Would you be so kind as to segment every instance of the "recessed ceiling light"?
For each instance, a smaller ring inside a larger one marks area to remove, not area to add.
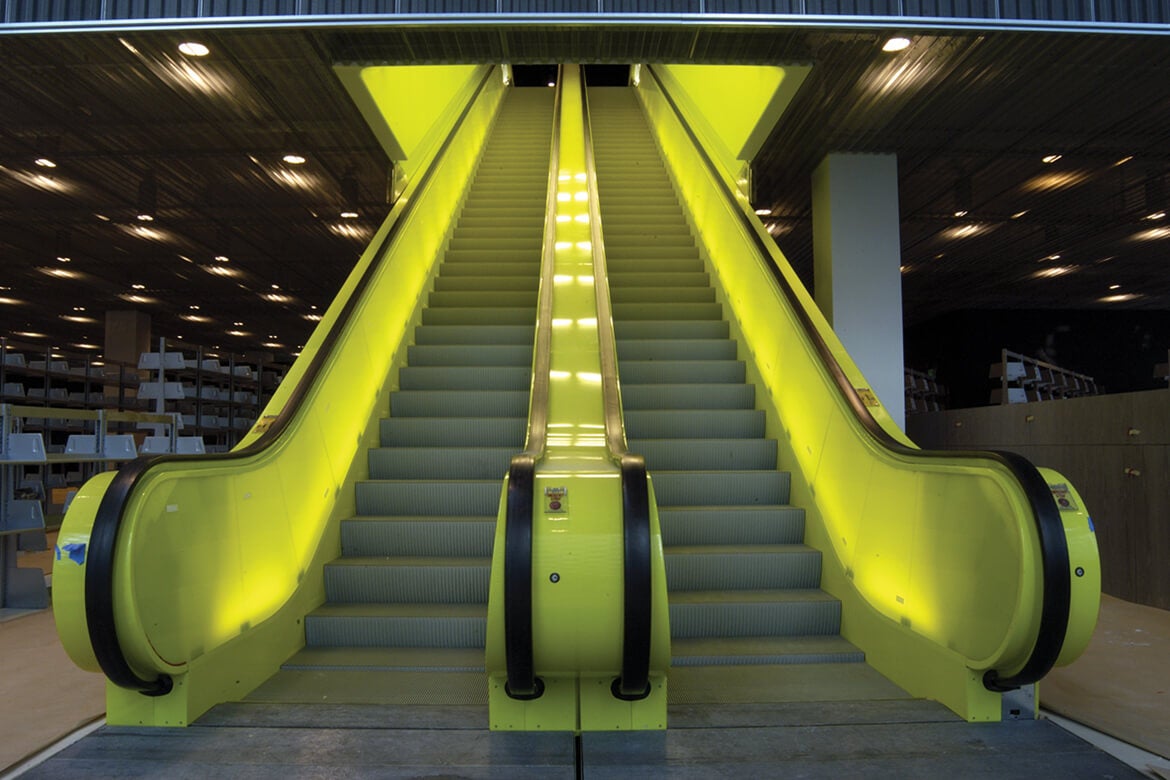
[[[251,334],[240,330],[229,330],[225,332],[228,335],[240,337],[245,337]]]
[[[230,258],[224,255],[219,255],[214,257],[214,260],[218,262],[226,263],[230,261]]]
[[[770,216],[772,212],[771,209],[765,208],[758,208],[754,210],[756,215],[765,216]]]
[[[316,310],[318,309],[317,305],[311,305],[310,308],[312,310]]]
[[[183,54],[188,56],[201,57],[206,56],[210,53],[210,49],[206,45],[199,42],[190,41],[179,44],[178,49]]]
[[[551,81],[547,83],[548,88],[549,87],[555,87],[555,82]]]
[[[71,310],[78,312],[82,312],[86,311],[86,307],[82,306],[74,306]]]
[[[190,310],[199,310],[201,306],[194,304],[192,304],[188,306]]]
[[[1111,290],[1115,290],[1120,289],[1121,285],[1119,284],[1111,284],[1113,285],[1109,285],[1108,289]]]
[[[359,217],[359,213],[355,211],[350,211],[349,210],[340,212],[339,216],[343,219],[355,219]]]
[[[1098,299],[1099,302],[1110,303],[1131,301],[1142,297],[1141,295],[1132,293],[1128,293],[1124,294],[1117,294],[1103,297]]]
[[[1127,156],[1120,159],[1114,163],[1114,166],[1120,166],[1125,164],[1129,162],[1133,159],[1133,156]]]
[[[293,300],[292,296],[279,293],[269,293],[260,296],[265,300],[276,303],[288,303]]]
[[[1060,254],[1052,254],[1045,257],[1044,260],[1057,260],[1061,259],[1062,255]]]
[[[1033,274],[1033,278],[1052,278],[1069,274],[1077,271],[1076,267],[1070,266],[1055,266],[1042,269]]]
[[[9,297],[0,297],[0,305],[22,305],[24,302],[18,299],[13,298]]]
[[[1158,211],[1148,215],[1143,219],[1150,220],[1160,220],[1166,217],[1166,211]]]
[[[129,302],[143,304],[150,304],[157,303],[157,299],[145,296],[134,294],[123,294],[118,296],[121,299]]]
[[[281,287],[277,284],[271,284],[271,289],[275,290],[279,290],[280,288]]]
[[[988,232],[994,227],[988,224],[962,224],[945,230],[941,232],[942,237],[949,239],[959,239],[968,238]]]
[[[881,49],[886,52],[896,52],[906,50],[911,44],[911,40],[903,36],[895,36],[886,40]]]
[[[17,331],[13,334],[27,338],[47,338],[46,334],[38,332],[26,331]]]
[[[956,218],[960,218],[964,217],[968,214],[968,210],[957,210],[952,214]]]
[[[1063,158],[1061,154],[1050,154],[1042,157],[1042,162],[1046,164],[1052,164]]]
[[[57,164],[52,160],[45,157],[41,157],[34,160],[34,162],[37,166],[47,168],[56,168]]]
[[[109,222],[110,218],[104,214],[94,213],[96,218],[102,221]]]
[[[233,321],[233,326],[238,327],[242,327],[244,326],[244,322],[240,321],[235,321],[234,323]]]
[[[95,324],[98,322],[96,318],[76,315],[60,315],[60,319],[71,322],[85,324]]]
[[[71,262],[71,258],[67,256],[56,256],[58,261],[63,263],[67,263]]]
[[[1027,210],[1023,210],[1015,213],[1011,215],[1011,219],[1015,220],[1021,218],[1029,212]]]
[[[1135,240],[1156,240],[1170,237],[1170,227],[1159,227],[1139,232],[1131,237]]]
[[[241,275],[241,272],[237,269],[232,267],[219,265],[205,265],[200,267],[205,271],[211,274],[226,277],[236,277]]]
[[[77,278],[81,275],[77,272],[57,267],[42,267],[37,269],[39,271],[43,274],[59,278],[73,279]]]
[[[204,315],[192,314],[182,314],[179,319],[191,322],[204,323],[208,323],[212,321],[210,317]]]
[[[302,317],[308,321],[316,322],[322,319],[321,315],[311,313],[303,315]]]
[[[140,221],[146,222],[150,222],[154,220],[154,216],[150,214],[144,213],[136,215],[136,219]]]
[[[289,153],[291,154],[285,154],[282,158],[283,162],[293,165],[298,165],[306,163],[306,159],[303,155]]]
[[[131,285],[132,289],[139,290],[143,290],[147,287],[143,284],[137,283]]]

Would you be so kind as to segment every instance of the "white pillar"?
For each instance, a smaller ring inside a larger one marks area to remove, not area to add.
[[[904,429],[905,407],[897,161],[894,155],[832,153],[825,157],[812,175],[815,300],[894,422]]]

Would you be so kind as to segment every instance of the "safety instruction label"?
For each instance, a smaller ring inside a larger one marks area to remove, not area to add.
[[[1079,508],[1076,503],[1066,482],[1057,484],[1050,484],[1049,487],[1056,502],[1061,511],[1077,511]]]
[[[562,486],[560,487],[545,487],[544,491],[545,501],[545,513],[560,514],[567,512],[567,488]]]

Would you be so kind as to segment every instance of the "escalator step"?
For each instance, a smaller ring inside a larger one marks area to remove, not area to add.
[[[733,545],[756,544],[801,544],[804,536],[804,510],[796,507],[776,505],[747,507],[741,506],[689,507],[661,508],[659,512],[663,545],[668,546],[696,546],[726,544]]]
[[[765,431],[766,419],[763,410],[748,409],[672,410],[653,409],[631,410],[627,403],[625,415],[627,436],[634,439],[691,438],[712,438],[716,437],[737,438],[762,437]]]
[[[391,416],[457,417],[527,417],[529,394],[526,390],[491,391],[456,390],[452,391],[399,391],[391,395]]]
[[[687,286],[681,287],[665,286],[669,283],[664,279],[659,287],[628,287],[620,286],[611,288],[611,300],[615,304],[676,303],[710,303],[715,301],[715,290],[705,286]]]
[[[412,556],[408,557],[362,557],[342,558],[326,565],[323,571],[327,601],[337,603],[420,603],[465,604],[487,602],[490,573],[490,558],[437,558]]]
[[[669,320],[653,321],[649,320],[614,322],[615,336],[619,344],[625,340],[674,339],[727,339],[729,335],[729,325],[726,320]]]
[[[864,653],[846,640],[833,636],[767,638],[755,637],[731,639],[678,639],[671,642],[672,667],[689,666],[788,664],[859,663],[865,660]]]
[[[751,409],[754,402],[754,386],[745,384],[650,384],[644,385],[628,385],[623,388],[622,395],[624,408],[632,410],[659,409]]]
[[[666,550],[665,567],[669,592],[801,589],[816,589],[820,584],[821,552],[803,545],[759,545],[741,546],[719,545],[715,546],[689,546],[671,547]]]
[[[326,604],[305,617],[306,644],[313,647],[329,646],[356,647],[419,647],[482,648],[486,643],[486,603],[465,605],[425,604]]]
[[[757,438],[747,439],[740,438],[718,439],[705,438],[685,439],[681,438],[639,439],[630,437],[628,449],[643,456],[648,469],[653,473],[664,471],[764,470],[775,469],[777,464],[777,446],[774,440]]]
[[[689,287],[696,287],[709,288],[709,275],[704,272],[669,272],[648,274],[638,273],[622,273],[610,272],[609,277],[610,288],[614,292],[628,288],[649,287],[660,285],[674,288]]]
[[[687,319],[696,320],[718,320],[722,318],[722,306],[718,303],[687,303],[614,303],[612,308],[615,321]]]
[[[607,258],[607,267],[611,273],[623,274],[628,273],[643,273],[650,274],[679,272],[696,273],[705,271],[703,262],[699,257],[670,259],[614,258]]]
[[[622,377],[625,378],[625,366],[628,361],[717,360],[736,360],[736,343],[727,339],[626,339],[617,341],[618,358],[622,363]]]
[[[361,556],[394,555],[490,557],[492,549],[496,523],[495,516],[403,516],[391,517],[368,516],[348,518],[340,524],[343,556]]]
[[[787,504],[789,500],[790,474],[776,471],[656,471],[652,473],[655,492],[660,507],[733,505],[738,506]]]
[[[489,278],[504,276],[522,276],[528,278],[539,277],[539,261],[524,259],[513,259],[503,262],[488,262],[453,264],[442,269],[442,275],[447,276],[471,276]]]
[[[620,366],[620,378],[624,386],[655,384],[714,384],[743,383],[745,379],[745,364],[741,361],[733,360],[624,360]]]
[[[521,325],[534,323],[536,316],[535,307],[509,308],[479,307],[462,307],[460,308],[425,308],[422,313],[422,324],[427,325]]]
[[[439,275],[435,280],[434,290],[440,292],[469,291],[514,291],[537,292],[539,285],[539,279],[535,277],[508,276],[504,277],[450,276]]]
[[[535,328],[534,324],[522,325],[484,325],[447,325],[421,326],[415,329],[415,344],[420,345],[525,345],[530,350],[533,343]]]
[[[383,418],[380,422],[380,442],[383,447],[400,446],[462,446],[513,447],[518,451],[523,447],[527,425],[526,416],[508,417],[399,417]]]
[[[495,346],[481,345],[417,345],[409,347],[407,361],[409,367],[416,368],[430,366],[519,366],[530,367],[532,359],[532,348],[524,344]]]
[[[450,446],[428,447],[397,447],[369,449],[369,470],[371,479],[460,479],[467,480],[490,479],[502,479],[507,472],[510,459],[517,451],[511,447],[454,447]]]
[[[482,290],[434,291],[429,294],[428,305],[434,307],[528,307],[534,311],[537,304],[537,294],[535,290],[516,291]]]
[[[511,366],[406,366],[399,371],[400,388],[405,391],[416,390],[527,390],[531,382],[531,371],[529,365]]]
[[[820,590],[778,590],[774,591],[687,591],[669,594],[671,634],[674,639],[738,637],[825,636],[840,634],[840,602]]]
[[[484,672],[484,654],[480,648],[446,648],[432,647],[418,648],[396,647],[305,647],[282,665],[282,671],[352,671],[457,672]]]
[[[415,516],[438,515],[495,515],[498,508],[502,483],[500,479],[484,480],[432,480],[428,481],[406,480],[379,480],[361,481],[356,484],[356,507],[358,515],[402,515]]]

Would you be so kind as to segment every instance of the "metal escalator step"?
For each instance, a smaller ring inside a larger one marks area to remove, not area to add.
[[[529,394],[526,390],[475,391],[471,390],[428,391],[414,390],[397,391],[391,395],[391,416],[452,417],[527,417]]]
[[[438,515],[493,515],[497,513],[502,485],[502,479],[484,480],[379,480],[361,481],[356,484],[356,507],[358,515],[406,515],[415,516]]]
[[[509,390],[527,390],[531,383],[531,370],[528,365],[512,366],[408,366],[399,371],[399,382],[402,390],[482,390],[486,391]]]
[[[655,492],[659,507],[732,505],[739,506],[788,504],[791,474],[772,470],[756,471],[724,471],[652,471]]]
[[[775,440],[734,438],[718,439],[703,438],[687,439],[677,438],[641,439],[630,437],[629,450],[645,457],[646,466],[652,473],[658,471],[699,470],[762,470],[775,469],[777,464],[777,446]]]
[[[666,259],[618,258],[607,258],[607,267],[610,273],[649,273],[653,274],[666,272],[670,273],[675,272],[693,273],[704,272],[705,268],[702,260],[698,257]]]
[[[684,303],[614,303],[612,308],[615,321],[647,320],[668,320],[672,319],[685,320],[718,320],[722,318],[722,306],[718,303]]]
[[[371,557],[339,559],[324,565],[324,579],[327,601],[335,603],[430,603],[461,604],[487,603],[491,558]]]
[[[804,537],[805,514],[802,508],[783,505],[763,505],[765,506],[664,507],[659,510],[663,546],[771,544],[801,544]]]
[[[408,347],[407,363],[409,367],[465,366],[513,366],[530,368],[532,360],[532,348],[524,343],[514,345],[416,345]]]
[[[307,647],[298,652],[280,667],[284,670],[326,671],[451,671],[484,672],[484,652],[478,648],[396,647]]]
[[[865,661],[865,654],[855,646],[840,637],[828,636],[810,636],[806,637],[768,637],[681,639],[671,641],[672,667],[688,666],[788,664],[860,663]]]
[[[713,384],[744,383],[746,374],[744,363],[735,359],[727,360],[633,360],[627,359],[621,361],[619,365],[620,378],[623,388],[635,385],[658,384]]]
[[[511,417],[393,417],[380,420],[380,444],[385,447],[404,446],[460,446],[513,447],[518,452],[523,446],[528,422],[524,416]]]
[[[634,361],[711,360],[736,360],[736,342],[726,339],[622,339],[617,341],[617,350],[619,361],[619,369],[625,378],[624,366],[626,362]]]
[[[325,604],[305,617],[306,644],[311,647],[333,646],[350,647],[421,647],[484,648],[486,635],[486,604]]]
[[[450,276],[439,275],[435,280],[434,289],[441,292],[466,291],[506,290],[511,291],[537,291],[539,286],[539,277],[512,276],[500,277]]]
[[[349,518],[340,522],[342,553],[346,556],[381,556],[396,555],[490,557],[497,519],[493,516],[367,516]]]
[[[415,329],[414,337],[416,345],[525,345],[530,349],[534,341],[535,325],[481,325],[447,325],[421,326]]]
[[[479,289],[477,290],[435,290],[428,295],[428,306],[433,307],[527,307],[534,310],[537,304],[537,290],[509,291],[505,290]]]
[[[766,590],[762,591],[684,591],[669,593],[671,634],[673,639],[741,637],[817,636],[836,635],[840,632],[840,602],[820,590]]]
[[[397,446],[371,449],[368,453],[370,479],[502,479],[507,472],[510,459],[517,451],[512,447],[476,447],[466,446],[412,447]]]
[[[665,564],[668,592],[694,591],[772,590],[785,589],[814,589],[820,587],[821,553],[807,546],[799,545],[752,545],[736,546],[724,545],[671,547],[665,550]]]
[[[514,308],[475,307],[445,308],[425,308],[422,313],[422,324],[427,325],[521,325],[533,323],[536,317],[536,310],[533,306]]]
[[[614,322],[615,336],[619,345],[626,340],[673,339],[727,339],[729,335],[729,323],[723,320],[671,320],[655,321],[645,320],[637,321]]]
[[[514,259],[504,262],[485,262],[444,264],[441,270],[441,274],[446,277],[457,276],[469,276],[489,278],[508,276],[539,277],[540,264],[538,259]]]
[[[633,287],[621,286],[611,288],[611,301],[615,304],[676,303],[709,303],[715,301],[715,291],[712,287],[688,286],[678,287],[668,286],[668,280],[663,279],[658,287],[645,286]]]
[[[629,288],[646,287],[657,285],[673,287],[694,287],[707,288],[709,284],[709,275],[705,272],[669,272],[655,273],[615,272],[611,271],[608,277],[612,292]]]
[[[625,416],[627,436],[634,439],[691,438],[741,438],[762,437],[765,431],[766,419],[763,410],[747,409],[662,410],[658,409],[633,410],[628,407]]]
[[[754,402],[754,386],[746,384],[660,384],[622,385],[623,408],[630,410],[665,409],[751,409]]]

